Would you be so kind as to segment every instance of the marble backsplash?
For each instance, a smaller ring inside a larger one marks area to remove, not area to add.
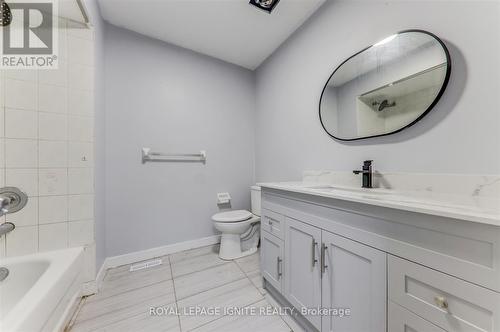
[[[374,170],[373,183],[374,188],[379,188],[426,193],[456,195],[460,196],[477,197],[500,199],[500,175],[478,175],[444,174],[406,173],[385,173]],[[361,187],[361,175],[356,175],[351,172],[341,172],[325,170],[303,171],[303,182],[314,183],[324,183],[342,186],[357,187]]]

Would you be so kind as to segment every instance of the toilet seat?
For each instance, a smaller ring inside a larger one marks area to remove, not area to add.
[[[212,216],[212,220],[216,222],[227,223],[233,223],[238,222],[245,221],[253,217],[252,213],[246,210],[231,210],[233,211],[229,211],[218,213]]]

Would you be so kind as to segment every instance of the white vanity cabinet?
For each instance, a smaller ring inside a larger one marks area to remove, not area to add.
[[[343,332],[347,331],[358,332],[385,332],[386,325],[386,253],[326,231],[322,231],[323,268],[322,283],[322,307],[327,308],[350,309],[350,316],[341,317],[333,315],[322,316],[322,331]]]
[[[500,320],[500,294],[491,291],[484,288],[459,279],[391,255],[388,262],[389,286],[389,299],[394,302],[414,312],[419,313],[421,317],[433,323],[447,331],[462,332],[500,331],[498,324]]]
[[[285,218],[285,257],[284,290],[283,294],[295,308],[317,308],[321,306],[321,277],[320,256],[319,247],[321,243],[321,229],[293,219]],[[321,317],[316,315],[304,315],[318,330],[321,329]]]
[[[477,223],[426,214],[411,212],[272,188],[263,187],[262,203],[263,219],[276,225],[263,227],[261,252],[262,260],[262,271],[268,293],[285,306],[294,306],[302,315],[296,319],[307,331],[338,332],[477,332],[500,332],[500,226]],[[326,315],[301,312],[302,308],[315,309],[336,309],[344,313],[343,317],[334,314]]]
[[[403,308],[398,305],[391,302],[388,306],[388,319],[389,323],[388,328],[388,332],[447,332],[422,318],[407,310]]]
[[[279,291],[282,291],[283,279],[283,250],[284,252],[283,241],[277,237],[267,232],[263,231],[261,234],[261,249],[260,253],[261,271],[263,276],[273,287]]]
[[[297,309],[307,308],[311,310],[311,314],[303,312],[303,316],[319,331],[383,332],[386,328],[386,253],[345,238],[298,220],[284,217],[284,262],[282,295]],[[280,241],[265,230],[262,234],[263,270],[264,278],[274,287],[281,291],[281,285],[272,274],[279,269],[271,267],[278,247],[268,243],[274,239]],[[342,315],[319,315],[313,311],[319,308],[330,308],[342,310]]]

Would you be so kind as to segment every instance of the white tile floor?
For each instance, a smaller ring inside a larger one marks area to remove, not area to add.
[[[168,331],[213,331],[288,332],[292,330],[280,316],[266,315],[234,315],[224,314],[224,308],[254,308],[258,314],[260,307],[271,306],[266,300],[259,269],[259,253],[233,261],[224,261],[218,258],[216,245],[177,253],[162,257],[163,264],[149,269],[129,273],[129,265],[108,270],[99,294],[86,298],[70,330],[71,332],[110,331],[130,332],[135,331],[145,332]],[[222,311],[219,313],[191,315],[187,312],[196,308],[212,308]],[[173,313],[157,316],[149,315],[150,308],[156,306],[173,310]]]

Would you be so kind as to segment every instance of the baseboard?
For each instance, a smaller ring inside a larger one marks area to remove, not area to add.
[[[107,262],[108,261],[104,260],[100,267],[95,279],[95,280],[83,283],[82,286],[81,296],[87,296],[98,293],[100,289],[107,270],[109,267],[107,266]]]
[[[95,284],[96,288],[96,292],[98,292],[100,289],[103,281],[106,274],[107,269],[109,268],[108,263],[109,262],[105,259],[101,265],[98,272],[96,276]]]
[[[149,249],[117,256],[107,257],[104,262],[99,271],[98,276],[102,273],[102,278],[104,278],[105,271],[110,268],[112,268],[145,260],[167,255],[177,252],[201,247],[220,243],[220,235],[216,235],[207,237],[173,244]],[[100,283],[98,281],[97,286],[99,287]]]

